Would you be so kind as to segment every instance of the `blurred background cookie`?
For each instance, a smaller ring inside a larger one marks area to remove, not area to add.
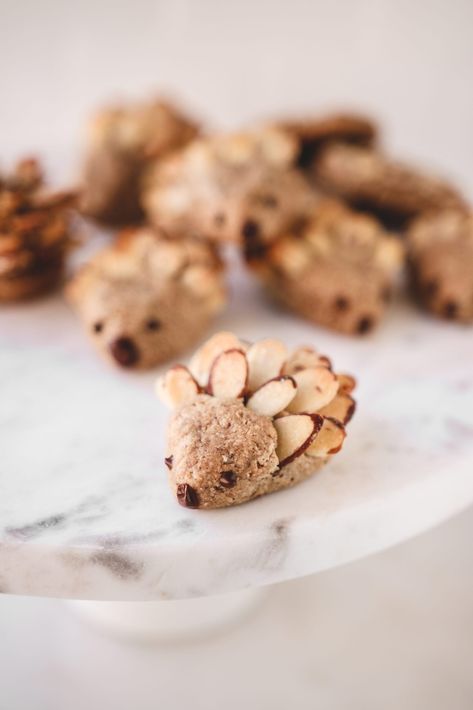
[[[451,210],[422,217],[415,221],[409,230],[407,240],[410,271],[413,287],[420,302],[433,313],[443,318],[465,322],[473,322],[473,212],[465,213]]]
[[[339,202],[326,199],[320,202],[311,216],[300,229],[282,234],[260,257],[246,254],[247,262],[277,300],[293,311],[318,324],[349,334],[366,334],[379,323],[390,298],[394,283],[403,263],[403,248],[398,238],[386,232],[379,222],[369,215],[354,212]]]
[[[193,239],[168,240],[160,233],[147,228],[125,231],[116,243],[96,255],[81,269],[67,286],[67,295],[82,320],[86,330],[99,352],[116,365],[126,368],[147,369],[178,354],[198,339],[214,316],[223,308],[225,301],[222,264],[213,246]]]
[[[168,101],[158,99],[154,101],[105,108],[92,119],[88,128],[87,146],[83,170],[83,191],[81,205],[83,213],[110,225],[135,224],[144,217],[140,204],[140,184],[145,166],[184,145],[197,135],[199,129],[196,122]]]
[[[248,243],[267,242],[310,210],[314,197],[313,190],[303,175],[294,168],[299,150],[298,140],[286,131],[268,127],[242,133],[219,135],[195,142],[179,153],[159,163],[150,171],[144,191],[143,202],[149,221],[171,233],[194,232],[216,242]]]
[[[10,174],[0,175],[0,301],[11,301],[31,298],[51,290],[58,286],[63,274],[65,257],[74,242],[72,235],[71,208],[76,203],[76,192],[49,192],[44,189],[42,169],[37,160],[28,158],[19,162]]]

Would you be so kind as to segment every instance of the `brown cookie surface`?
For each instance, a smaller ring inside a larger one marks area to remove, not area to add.
[[[152,102],[105,109],[94,118],[89,126],[87,150],[83,171],[83,190],[81,208],[85,214],[105,223],[114,225],[135,224],[143,220],[143,214],[140,202],[141,182],[145,168],[148,164],[181,147],[194,138],[198,132],[197,124],[172,104],[161,99]]]
[[[348,334],[361,335],[368,333],[378,324],[383,315],[393,287],[393,283],[402,263],[403,249],[397,238],[385,232],[379,223],[370,216],[353,212],[339,203],[326,200],[321,201],[304,228],[294,233],[289,232],[277,239],[262,258],[249,259],[249,264],[260,277],[276,300],[295,312],[316,323]]]
[[[466,214],[454,211],[447,211],[419,218],[412,224],[407,236],[409,262],[412,284],[419,300],[429,311],[443,318],[469,323],[473,321],[473,213]]]
[[[144,228],[125,232],[116,243],[98,254],[76,274],[67,287],[67,295],[83,321],[86,330],[99,352],[115,364],[128,369],[145,369],[155,366],[182,351],[200,336],[214,315],[223,307],[225,296],[221,261],[212,247],[193,239],[169,240],[153,230]]]
[[[223,332],[215,335],[198,350],[191,361],[188,369],[181,365],[172,368],[157,382],[157,393],[162,401],[175,410],[168,427],[166,464],[171,488],[179,504],[189,508],[216,508],[236,505],[296,484],[312,475],[341,449],[345,436],[345,426],[353,415],[355,404],[350,392],[356,384],[352,378],[337,375],[331,370],[330,361],[309,347],[301,347],[290,353],[279,340],[267,339],[251,344],[242,342],[233,333]]]
[[[308,211],[314,200],[314,192],[303,175],[293,167],[298,149],[297,141],[286,132],[269,128],[253,132],[217,136],[195,142],[186,149],[159,164],[149,173],[144,192],[143,201],[149,220],[172,234],[182,232],[198,233],[213,241],[238,243],[248,242],[255,248],[268,243],[281,229],[285,229]]]
[[[401,225],[415,216],[428,211],[451,208],[465,209],[465,201],[457,189],[446,181],[399,162],[394,161],[374,150],[357,146],[334,144],[323,149],[314,164],[312,172],[315,182],[319,187],[347,201],[357,208],[373,212],[384,220],[397,222]]]

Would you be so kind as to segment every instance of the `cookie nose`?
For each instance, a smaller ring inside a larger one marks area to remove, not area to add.
[[[132,339],[128,337],[119,337],[109,345],[111,353],[118,364],[124,367],[132,367],[139,359],[139,351]]]

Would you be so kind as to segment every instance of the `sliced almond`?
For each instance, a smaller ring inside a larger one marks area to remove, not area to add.
[[[278,439],[276,453],[278,457],[280,468],[290,463],[305,452],[309,447],[316,436],[323,423],[323,418],[317,415],[301,414],[287,415],[275,420],[274,425],[277,431]]]
[[[329,359],[325,356],[319,354],[313,349],[309,347],[300,347],[295,350],[288,359],[283,368],[283,374],[287,374],[291,375],[304,369],[312,368],[322,366],[331,369],[331,364]]]
[[[355,389],[356,385],[356,380],[351,376],[347,374],[338,374],[337,379],[339,383],[339,392],[343,392],[349,394]]]
[[[210,372],[207,390],[212,396],[221,399],[229,399],[242,397],[245,392],[248,374],[248,366],[245,354],[242,350],[232,349],[222,353],[215,359]]]
[[[157,380],[156,385],[156,394],[162,402],[172,408],[175,408],[193,401],[202,390],[187,368],[181,365],[177,365],[172,368],[162,377]]]
[[[310,368],[294,373],[293,377],[297,385],[297,391],[296,395],[287,408],[291,413],[304,412],[312,413],[317,411],[328,404],[336,396],[339,384],[335,375],[330,370],[323,366]]]
[[[254,392],[247,402],[247,407],[258,414],[271,417],[284,410],[296,394],[296,384],[293,378],[289,376],[282,376],[271,379]]]
[[[247,353],[247,357],[249,369],[248,387],[250,391],[254,391],[266,382],[280,375],[284,363],[287,357],[287,350],[285,346],[281,341],[274,339],[265,339],[257,342],[250,347]]]
[[[238,338],[233,333],[225,331],[221,331],[212,336],[194,355],[191,360],[189,365],[189,369],[197,381],[201,385],[206,385],[212,365],[216,358],[224,351],[234,349],[245,349]]]
[[[354,413],[356,405],[355,400],[348,394],[339,391],[339,392],[329,404],[319,410],[319,413],[323,416],[335,418],[343,424],[347,424],[351,419]]]
[[[323,424],[307,450],[308,455],[316,457],[322,457],[334,454],[341,450],[346,434],[345,429],[341,422],[335,419],[328,417],[323,417]]]

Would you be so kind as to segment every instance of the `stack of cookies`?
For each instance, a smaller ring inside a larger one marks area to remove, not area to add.
[[[28,159],[20,162],[10,175],[0,175],[0,302],[4,302],[30,298],[53,289],[59,284],[63,274],[65,256],[72,244],[70,208],[75,200],[75,194],[71,192],[48,193],[43,190],[43,181],[41,169],[36,160]]]

